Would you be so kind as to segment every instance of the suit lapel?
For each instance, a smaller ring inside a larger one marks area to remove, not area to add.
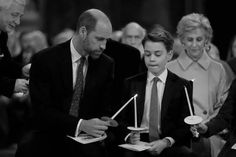
[[[61,54],[61,58],[62,56],[60,64],[61,67],[60,67],[62,75],[64,87],[65,89],[65,91],[73,92],[73,79],[72,74],[73,76],[72,69],[72,63],[70,47],[70,40],[67,42],[63,44],[65,45],[62,45],[62,49],[60,50],[62,55]]]
[[[136,93],[133,93],[133,95],[138,94],[137,101],[137,121],[139,126],[141,125],[143,114],[144,109],[145,97],[146,87],[147,73],[143,73],[145,74],[142,74],[136,83],[137,85],[136,84],[137,89],[136,90],[135,89]]]
[[[175,85],[175,81],[174,77],[175,78],[173,74],[169,71],[168,72],[167,78],[166,80],[166,84],[164,90],[162,101],[161,108],[161,122],[163,118],[163,117],[166,113],[168,106],[169,103],[173,95],[173,92],[177,92],[174,89]]]

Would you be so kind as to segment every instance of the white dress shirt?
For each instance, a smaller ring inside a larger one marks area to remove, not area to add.
[[[149,128],[149,119],[150,107],[151,93],[153,82],[153,78],[157,76],[154,75],[150,72],[148,72],[147,79],[145,99],[144,108],[143,116],[141,124],[141,127],[148,128]],[[157,93],[158,101],[159,101],[157,105],[160,105],[160,110],[161,108],[162,98],[167,76],[167,71],[166,69],[158,76],[159,80],[157,83]],[[161,133],[160,123],[157,130]]]
[[[80,60],[81,56],[77,50],[75,48],[71,39],[70,45],[71,55],[72,63],[73,79],[73,89],[74,89],[76,82],[77,73],[78,65],[80,64]],[[88,56],[84,56],[86,57],[85,65],[84,63],[83,70],[84,80],[85,80],[87,72],[88,66]],[[80,131],[79,132],[80,125],[82,121],[82,119],[80,119],[77,125],[77,127],[75,133],[75,137],[77,137],[79,135]]]

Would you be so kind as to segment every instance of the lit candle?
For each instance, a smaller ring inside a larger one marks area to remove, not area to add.
[[[193,116],[193,112],[191,106],[190,99],[189,101],[189,96],[187,90],[188,89],[184,86],[186,96],[187,100],[190,113],[191,116]]]
[[[135,128],[137,128],[137,106],[136,101],[137,93],[134,97],[134,116],[135,124]]]

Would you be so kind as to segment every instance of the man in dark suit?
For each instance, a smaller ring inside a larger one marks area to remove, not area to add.
[[[236,80],[234,80],[231,85],[228,96],[222,107],[216,117],[215,117],[208,122],[204,124],[204,123],[199,124],[192,127],[191,126],[191,130],[194,134],[196,130],[204,136],[209,137],[220,132],[221,131],[227,128],[229,129],[229,136],[226,143],[219,154],[218,157],[235,157],[236,155]]]
[[[109,100],[113,82],[113,73],[114,65],[113,60],[102,53],[106,47],[106,43],[112,32],[112,27],[109,19],[104,13],[96,9],[91,9],[82,13],[79,17],[75,34],[72,39],[66,42],[44,50],[38,53],[33,57],[30,74],[30,92],[34,113],[34,124],[37,130],[31,134],[29,145],[22,145],[21,149],[17,152],[18,156],[81,156],[85,157],[100,156],[106,156],[106,154],[103,141],[84,145],[74,141],[66,136],[68,135],[75,137],[81,133],[85,133],[92,136],[97,137],[104,135],[109,126],[109,122],[99,119],[103,116],[110,116],[107,110],[111,104]],[[75,73],[81,69],[81,73],[77,74]],[[77,79],[84,75],[81,81]],[[24,151],[29,154],[24,155]],[[76,92],[80,89],[80,93]],[[75,107],[76,104],[80,106]]]
[[[141,133],[136,131],[131,131],[131,134],[125,137],[128,133],[127,126],[134,126],[135,122],[134,117],[134,104],[130,104],[124,111],[120,123],[121,133],[121,137],[127,141],[128,143],[135,144],[141,140],[147,142],[150,147],[147,151],[137,153],[133,151],[125,151],[124,155],[131,156],[151,156],[172,157],[194,156],[188,148],[190,143],[191,133],[188,125],[184,123],[184,118],[190,115],[189,111],[184,87],[190,89],[190,82],[182,78],[181,78],[167,70],[165,66],[168,61],[172,58],[173,39],[169,33],[163,29],[158,29],[149,33],[148,33],[144,40],[144,58],[148,71],[131,77],[126,80],[124,91],[124,100],[127,100],[136,94],[138,94],[136,102],[137,102],[137,127],[146,128],[145,133]],[[146,136],[146,138],[142,137]]]

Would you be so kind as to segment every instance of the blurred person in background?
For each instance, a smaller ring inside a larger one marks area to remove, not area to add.
[[[20,53],[21,51],[21,47],[19,41],[19,36],[20,32],[18,31],[12,31],[12,32],[8,34],[8,39],[7,44],[12,57],[13,58],[17,57]]]
[[[177,59],[175,58],[179,58],[177,57],[181,54],[179,53],[182,53],[184,50],[183,46],[179,38],[177,37],[175,37],[174,40],[173,51],[173,55],[172,60]]]
[[[116,30],[112,32],[112,34],[111,39],[115,41],[121,42],[121,40],[123,32],[120,30]]]
[[[228,49],[227,56],[226,60],[228,61],[231,60],[231,59],[236,57],[236,35],[234,35],[230,41]]]
[[[220,60],[220,54],[219,49],[215,46],[217,45],[215,45],[211,42],[206,46],[206,51],[207,53],[212,59],[216,60]]]
[[[32,30],[34,31],[29,31],[21,32],[21,33],[19,37],[19,42],[21,46],[21,51],[20,55],[15,58],[16,61],[23,66],[30,63],[31,59],[32,56],[41,50],[47,48],[48,46],[47,38],[45,34],[42,31],[38,30]]]
[[[127,24],[122,30],[122,40],[121,38],[122,43],[129,45],[133,47],[134,47],[140,51],[140,58],[142,59],[144,55],[144,51],[142,43],[143,38],[144,40],[145,34],[145,30],[142,26],[135,22],[131,22]]]
[[[182,17],[177,26],[177,33],[183,46],[184,50],[176,60],[171,61],[167,64],[167,68],[171,71],[184,78],[189,80],[193,80],[193,102],[194,110],[196,115],[202,117],[204,122],[208,121],[217,114],[220,108],[225,100],[227,96],[228,87],[226,83],[226,76],[224,68],[220,63],[214,60],[209,57],[206,51],[206,47],[211,40],[213,35],[213,31],[208,18],[201,14],[196,13],[192,13]],[[192,147],[193,151],[199,154],[199,157],[216,157],[223,146],[222,138],[218,136],[212,136],[210,139],[204,138],[193,139]]]
[[[52,41],[52,45],[56,45],[64,42],[70,39],[71,39],[74,34],[74,30],[70,29],[71,28],[67,28],[65,29],[53,37]]]
[[[227,56],[227,62],[231,68],[235,75],[236,75],[236,35],[234,35],[229,44],[229,46]]]
[[[20,106],[11,106],[11,99],[14,93],[28,93],[28,81],[21,78],[22,74],[22,67],[17,64],[13,61],[7,45],[8,38],[8,34],[12,33],[15,29],[20,23],[21,17],[24,13],[25,4],[25,0],[0,0],[0,108],[1,112],[0,117],[0,146],[3,147],[10,144],[15,141],[15,133],[20,132],[21,131],[16,129],[18,128],[14,128],[16,124],[17,119],[14,114],[12,118],[12,113],[14,113],[15,109]]]
[[[220,54],[219,50],[214,44],[210,42],[208,45],[207,47],[206,45],[206,51],[207,53],[212,59],[217,61],[221,63],[223,66],[225,70],[226,74],[226,82],[227,86],[230,86],[235,77],[234,73],[231,68],[227,63],[227,62],[223,60],[220,58]]]

